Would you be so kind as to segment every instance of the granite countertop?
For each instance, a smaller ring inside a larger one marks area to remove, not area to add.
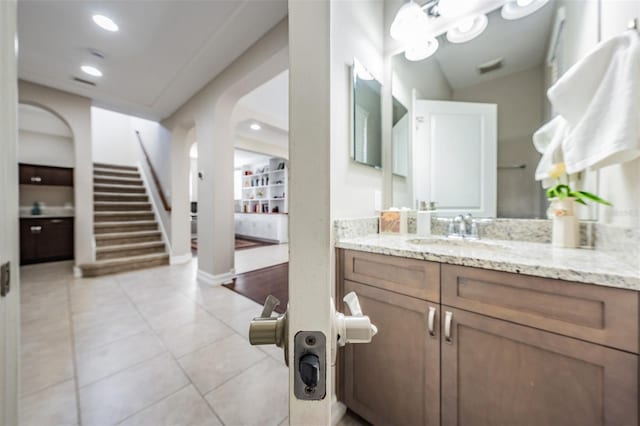
[[[45,206],[41,207],[41,214],[35,215],[31,213],[31,206],[20,206],[19,217],[22,219],[40,219],[63,218],[70,218],[74,217],[75,211],[73,207]]]
[[[590,249],[575,249],[555,248],[546,243],[482,239],[477,242],[471,241],[449,240],[444,237],[435,236],[427,237],[432,242],[428,244],[412,244],[411,240],[420,239],[414,234],[369,234],[371,235],[343,238],[336,242],[336,247],[367,252],[496,270],[535,276],[565,280],[640,291],[640,261],[634,265],[620,259],[609,252]],[[453,241],[453,246],[448,245],[448,241]]]

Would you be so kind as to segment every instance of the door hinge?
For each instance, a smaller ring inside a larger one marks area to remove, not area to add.
[[[11,278],[10,267],[10,262],[6,262],[0,266],[0,297],[5,297],[9,293],[10,289]]]

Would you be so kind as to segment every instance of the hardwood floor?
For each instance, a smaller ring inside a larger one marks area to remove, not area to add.
[[[284,313],[288,302],[288,262],[281,264],[253,271],[238,275],[233,283],[223,285],[231,290],[259,303],[263,304],[266,297],[270,294],[276,297],[280,300],[280,304],[275,310],[279,313]]]

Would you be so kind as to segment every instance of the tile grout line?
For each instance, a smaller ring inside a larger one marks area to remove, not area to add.
[[[76,397],[75,396],[78,425],[82,426],[82,415],[80,405],[80,389],[78,379],[77,357],[75,347],[75,329],[72,312],[72,305],[70,284],[67,278],[65,286],[67,294],[67,312],[69,320],[71,350],[72,361],[74,372],[73,378],[74,382]]]
[[[151,326],[146,317],[143,315],[138,306],[122,286],[119,279],[115,276],[115,280],[119,288],[124,292],[126,296],[134,306],[136,310],[164,348],[174,361],[175,363],[189,383],[198,393],[210,409],[213,415],[217,418],[220,423],[224,426],[225,424],[216,411],[215,411],[201,394],[197,387],[193,382],[191,378],[184,370],[176,358],[171,352],[158,334]],[[167,398],[163,398],[163,399],[156,401],[143,409],[131,414],[132,416],[141,412],[163,400]]]

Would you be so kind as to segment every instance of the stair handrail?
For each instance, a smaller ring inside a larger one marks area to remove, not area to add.
[[[158,189],[158,192],[165,211],[171,212],[172,208],[165,195],[164,190],[149,156],[145,148],[139,131],[135,130],[140,146],[145,157],[155,184]]]

